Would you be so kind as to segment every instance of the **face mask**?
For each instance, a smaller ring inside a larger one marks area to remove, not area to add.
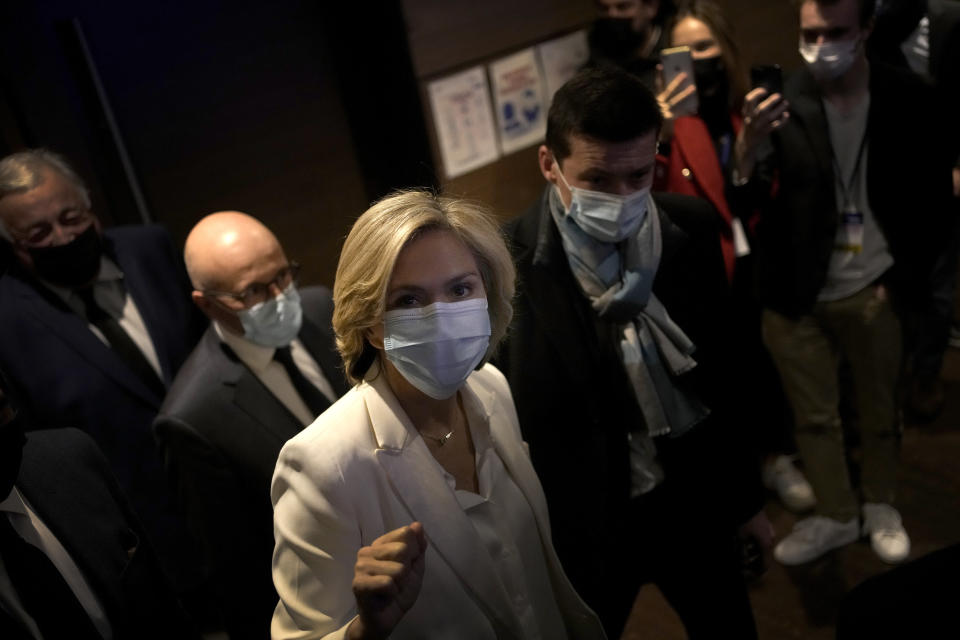
[[[614,243],[619,242],[635,234],[645,218],[650,187],[646,187],[627,196],[597,192],[570,186],[557,165],[558,173],[562,182],[571,191],[571,204],[567,212],[581,229],[592,237],[602,242]]]
[[[70,242],[64,245],[26,248],[32,260],[34,271],[42,278],[52,283],[70,288],[76,288],[90,283],[98,275],[103,251],[100,234],[92,223],[88,228],[77,236]]]
[[[262,346],[275,348],[287,346],[298,335],[302,322],[302,312],[299,293],[292,282],[283,292],[274,298],[257,304],[236,314],[241,321],[246,339]]]
[[[858,46],[858,40],[851,41],[826,42],[821,45],[801,42],[799,48],[800,54],[816,79],[827,81],[837,79],[845,74],[853,64]]]
[[[712,57],[693,59],[694,80],[699,98],[712,97],[722,93],[726,98],[728,79],[722,56],[717,55]]]
[[[487,351],[491,330],[486,298],[478,298],[451,303],[438,302],[422,308],[393,310],[384,314],[384,354],[410,384],[434,399],[446,399],[455,394],[482,359]]]
[[[615,60],[623,60],[631,57],[644,41],[643,34],[633,30],[633,20],[629,18],[598,18],[594,22],[588,36],[588,43],[589,49],[603,57]]]

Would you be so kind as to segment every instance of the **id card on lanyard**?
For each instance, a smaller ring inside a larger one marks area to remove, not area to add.
[[[866,131],[863,132],[852,171],[848,179],[843,176],[835,152],[833,158],[836,183],[842,195],[842,205],[839,212],[839,226],[835,244],[835,251],[847,254],[845,262],[859,255],[863,250],[864,228],[864,216],[862,207],[858,203],[861,161],[865,154],[866,140]]]

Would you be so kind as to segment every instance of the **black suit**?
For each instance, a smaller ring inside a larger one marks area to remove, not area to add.
[[[688,625],[696,618],[722,629],[731,615],[752,628],[747,600],[734,555],[733,527],[759,511],[763,500],[753,454],[739,445],[738,421],[730,419],[730,376],[724,376],[727,284],[720,250],[718,216],[707,202],[685,196],[658,194],[663,245],[661,261],[653,289],[672,317],[697,346],[697,367],[677,381],[711,407],[714,416],[678,439],[657,438],[657,445],[667,481],[648,495],[631,501],[628,432],[644,420],[619,355],[618,324],[599,318],[575,280],[548,207],[548,190],[539,203],[507,228],[518,271],[519,288],[513,323],[498,363],[511,384],[524,438],[547,496],[557,553],[576,590],[600,616],[611,638],[619,635],[641,581],[656,580]],[[726,580],[727,587],[715,600],[717,617],[707,608],[684,609],[691,601],[667,584],[689,579],[691,588]],[[693,551],[715,550],[710,566],[688,567],[686,551],[675,552],[691,527],[700,539]],[[735,635],[745,629],[726,629]]]
[[[271,393],[210,327],[179,373],[155,423],[155,433],[191,525],[202,540],[231,638],[267,638],[272,612],[278,601],[271,579],[271,559],[273,547],[272,508],[268,491],[281,446],[304,428],[298,419]],[[328,289],[319,287],[301,289],[304,318],[299,337],[339,396],[347,390],[331,329],[332,302]]]
[[[101,453],[87,435],[75,429],[56,429],[28,433],[20,472],[15,485],[37,514],[73,559],[103,608],[116,640],[191,638],[198,637],[177,600],[137,519],[130,510]],[[0,609],[0,638],[28,638],[15,619]]]
[[[16,266],[0,279],[0,369],[5,371],[18,396],[28,423],[37,428],[76,426],[93,437],[111,465],[114,474],[148,532],[162,562],[180,589],[196,588],[198,579],[198,552],[175,505],[150,428],[163,399],[138,378],[122,359],[90,330],[86,320],[67,307],[60,299]],[[201,334],[205,322],[189,298],[190,287],[181,260],[167,233],[157,226],[131,226],[105,230],[104,237],[105,251],[123,271],[123,282],[143,318],[160,363],[163,381],[169,383]]]

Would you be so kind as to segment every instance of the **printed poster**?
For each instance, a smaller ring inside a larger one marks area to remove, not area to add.
[[[546,102],[548,106],[555,92],[579,70],[587,62],[589,55],[586,30],[580,30],[562,37],[540,44],[537,48],[543,70],[547,98]]]
[[[429,83],[428,92],[442,160],[447,177],[453,178],[495,161],[499,156],[488,88],[484,68],[479,66]]]
[[[535,58],[534,49],[530,48],[494,62],[489,66],[497,116],[499,137],[502,150],[504,154],[510,153],[542,141],[546,130],[546,111],[540,71]]]

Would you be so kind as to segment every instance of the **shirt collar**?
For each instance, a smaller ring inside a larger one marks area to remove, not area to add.
[[[221,326],[217,321],[213,321],[213,326],[219,338],[236,353],[237,357],[256,374],[262,373],[274,358],[275,348],[257,344],[240,335],[236,334]]]

